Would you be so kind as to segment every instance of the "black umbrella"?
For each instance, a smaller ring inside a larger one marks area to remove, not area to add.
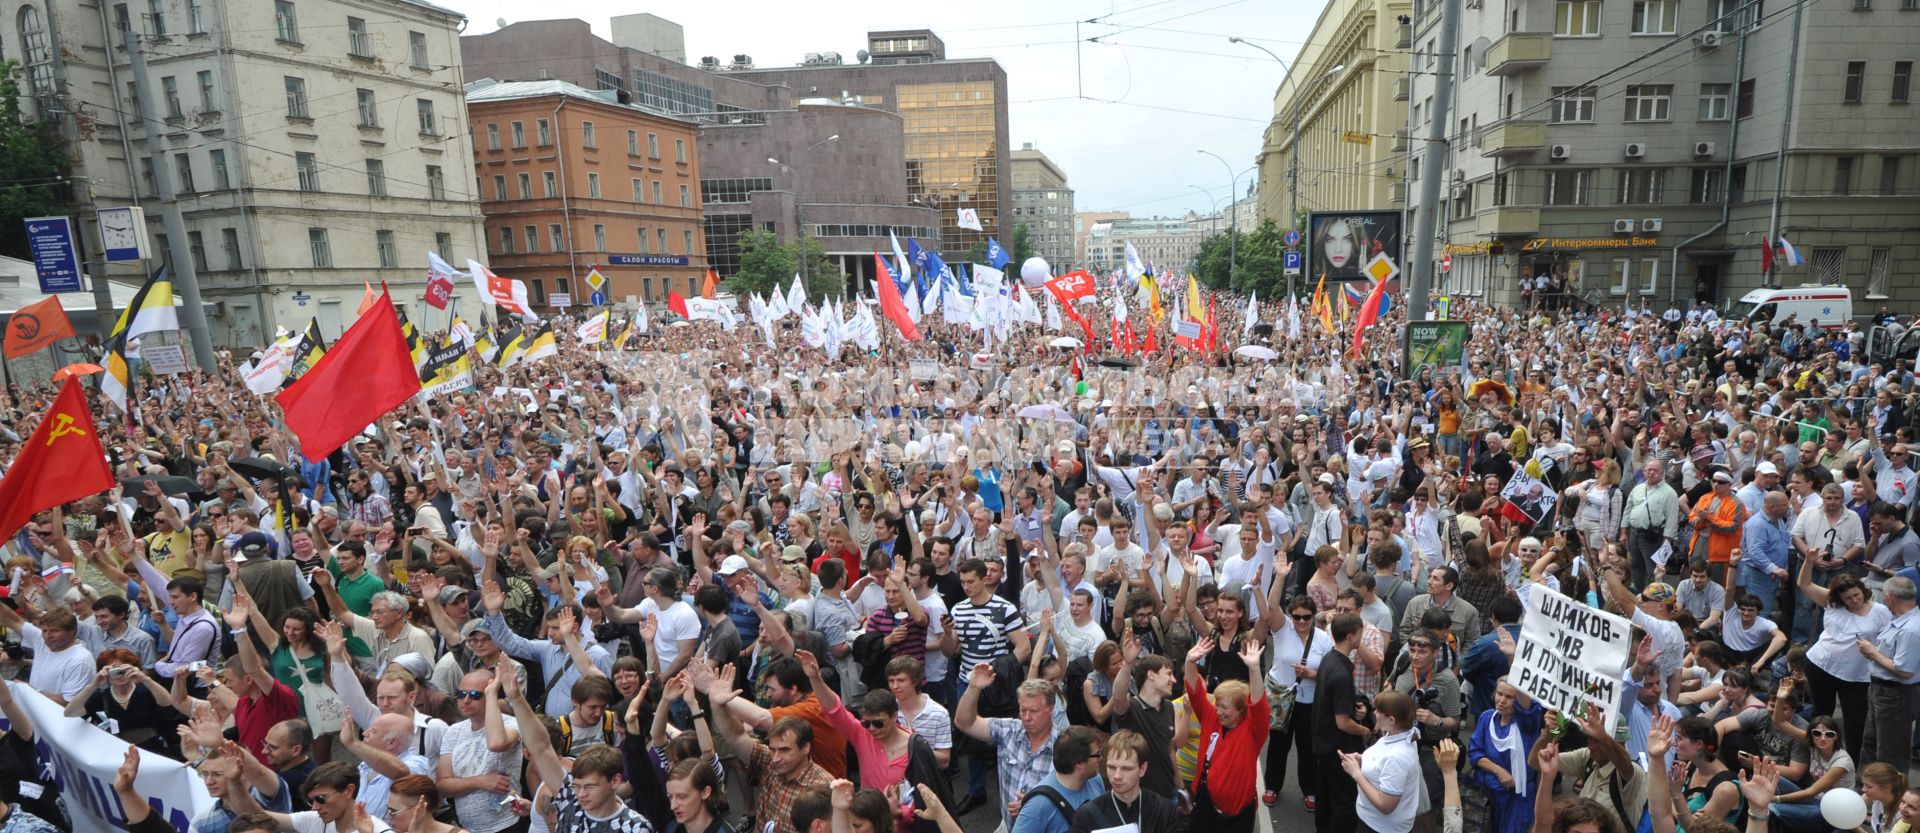
[[[230,458],[227,465],[241,475],[255,481],[266,479],[280,480],[292,474],[292,470],[276,461],[258,457]]]
[[[1119,368],[1134,368],[1138,366],[1137,362],[1123,358],[1106,358],[1098,361],[1097,364],[1102,367]]]
[[[131,495],[145,494],[147,483],[157,483],[163,493],[168,495],[185,496],[201,494],[196,480],[185,477],[166,475],[150,475],[119,479],[119,482],[123,487],[126,494]]]

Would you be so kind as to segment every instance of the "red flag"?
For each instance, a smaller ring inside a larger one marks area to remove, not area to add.
[[[63,338],[73,337],[75,333],[57,295],[51,295],[44,299],[20,308],[9,317],[2,351],[8,360],[33,353]]]
[[[1208,351],[1217,351],[1219,347],[1219,332],[1216,320],[1217,297],[1210,293],[1205,328],[1205,341]]]
[[[1156,332],[1157,326],[1148,326],[1144,328],[1146,332],[1144,349],[1147,354],[1157,354],[1159,347],[1157,343]]]
[[[79,379],[69,377],[48,412],[0,482],[0,532],[10,539],[34,514],[49,508],[111,489],[116,483],[107,461]]]
[[[1771,240],[1762,243],[1762,252],[1761,256],[1763,276],[1770,274],[1772,269],[1772,263],[1775,253]]]
[[[903,339],[907,341],[920,341],[921,336],[908,311],[898,289],[890,278],[885,262],[876,251],[874,255],[877,268],[875,283],[878,289],[881,312],[896,325]]]
[[[333,452],[359,431],[420,392],[420,379],[390,296],[384,292],[367,315],[361,317],[335,343],[333,347],[298,380],[275,396],[284,411],[286,424],[301,440],[305,457],[316,460]]]
[[[1066,308],[1071,309],[1073,302],[1083,298],[1092,296],[1096,290],[1096,282],[1093,276],[1082,270],[1072,272],[1049,279],[1043,284]]]
[[[1078,353],[1073,355],[1071,363],[1071,372],[1076,381],[1082,381],[1084,378],[1080,357]]]
[[[684,319],[690,319],[689,309],[685,298],[673,290],[669,290],[668,297],[668,306],[670,310]]]
[[[425,296],[426,302],[435,309],[446,309],[449,305],[454,286],[453,280],[446,274],[436,273],[430,276],[426,289]],[[363,301],[363,307],[372,305],[370,301]]]
[[[1378,320],[1382,306],[1381,302],[1387,287],[1387,281],[1380,281],[1374,285],[1373,289],[1362,303],[1362,307],[1356,319],[1353,337],[1353,352],[1357,356],[1361,353],[1365,331]]]

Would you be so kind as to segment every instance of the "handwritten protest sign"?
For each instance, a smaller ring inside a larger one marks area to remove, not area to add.
[[[1631,657],[1631,624],[1627,619],[1586,605],[1537,585],[1527,596],[1526,613],[1509,681],[1546,707],[1576,718],[1590,703],[1601,707],[1607,731],[1612,733],[1620,716],[1625,674]]]

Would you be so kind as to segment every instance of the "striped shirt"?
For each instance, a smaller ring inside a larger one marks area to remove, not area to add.
[[[960,669],[971,669],[981,663],[988,663],[1011,652],[1010,634],[1025,627],[1024,617],[1012,603],[998,596],[990,596],[986,602],[977,604],[970,600],[964,600],[953,607],[950,613],[956,629],[956,637],[960,646]]]
[[[889,635],[897,628],[904,627],[907,632],[902,640],[887,648],[888,658],[907,656],[925,662],[928,622],[914,622],[909,614],[904,611],[897,613],[884,606],[870,613],[865,626],[867,632]]]

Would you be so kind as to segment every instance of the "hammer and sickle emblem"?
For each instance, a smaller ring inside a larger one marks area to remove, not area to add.
[[[40,329],[40,323],[35,315],[29,314],[16,313],[10,318],[9,323],[17,337],[23,340],[30,340],[36,338]]]
[[[86,435],[87,431],[73,426],[75,420],[73,416],[66,414],[58,414],[54,417],[55,423],[49,433],[45,445],[50,446],[57,440],[67,435]]]

